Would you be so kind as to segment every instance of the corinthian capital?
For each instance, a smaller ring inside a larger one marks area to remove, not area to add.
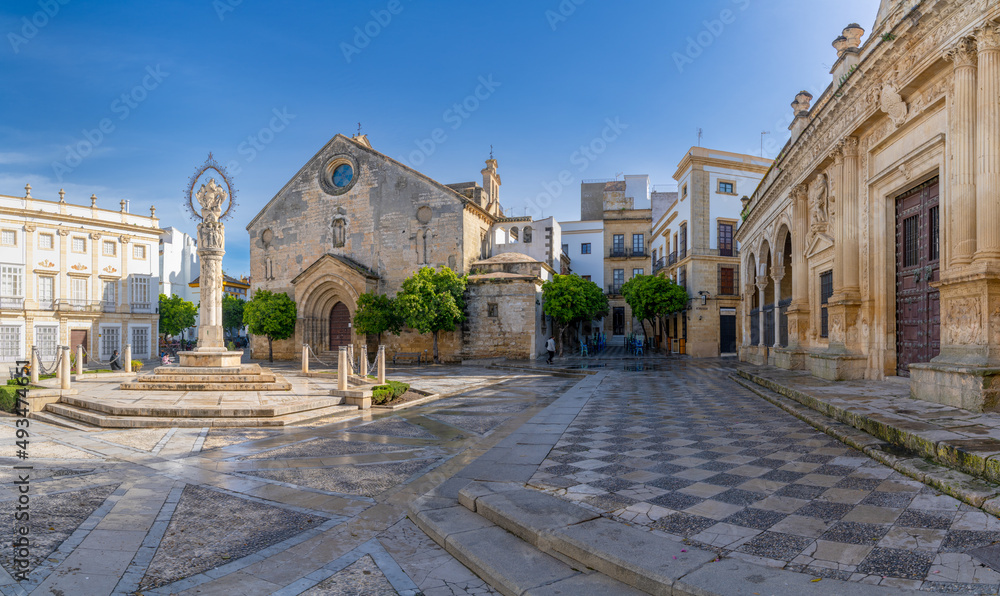
[[[833,160],[835,164],[839,165],[843,163],[844,155],[843,147],[843,143],[841,142],[836,144],[831,152],[830,156]]]
[[[839,145],[843,153],[844,157],[853,157],[857,156],[859,142],[857,137],[848,136],[844,138]]]
[[[1000,50],[1000,27],[993,23],[985,23],[975,30],[975,38],[978,52],[996,50]]]
[[[977,61],[976,42],[974,38],[970,37],[966,37],[961,39],[953,46],[944,52],[943,57],[947,60],[953,62],[956,69],[963,67],[976,66]]]
[[[795,186],[792,190],[792,194],[793,202],[798,203],[803,203],[807,202],[808,198],[808,185],[803,183]]]

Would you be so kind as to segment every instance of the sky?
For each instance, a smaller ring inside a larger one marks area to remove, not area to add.
[[[450,0],[342,0],[308,1],[218,0],[140,2],[115,0],[5,0],[0,6],[0,81],[0,194],[21,197],[28,182],[35,198],[54,200],[62,187],[69,203],[84,204],[96,193],[99,206],[114,209],[126,198],[133,213],[145,213],[155,204],[161,227],[173,226],[195,236],[195,223],[183,208],[188,180],[210,153],[231,171],[237,202],[227,226],[225,269],[231,276],[250,273],[247,224],[333,135],[363,132],[377,150],[445,184],[477,180],[492,147],[502,181],[501,202],[507,214],[579,220],[579,183],[624,174],[648,174],[657,190],[674,190],[673,172],[688,148],[698,144],[715,149],[756,154],[774,158],[787,140],[794,95],[803,88],[818,96],[830,83],[835,51],[830,44],[851,21],[871,30],[879,0],[619,0],[509,0],[491,3]]]

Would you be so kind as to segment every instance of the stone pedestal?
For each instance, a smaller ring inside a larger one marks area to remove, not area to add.
[[[806,368],[814,375],[832,381],[863,379],[867,365],[867,357],[862,354],[856,323],[860,307],[860,301],[852,296],[834,295],[828,304],[829,328],[829,347],[824,353],[811,353],[806,356]]]
[[[1000,411],[1000,263],[977,263],[954,273],[947,272],[937,284],[940,294],[941,332],[941,353],[929,363],[910,364],[911,394],[914,398],[959,407],[977,412]]]
[[[805,369],[805,364],[806,350],[791,348],[775,348],[772,352],[771,358],[774,366],[788,370],[800,370]]]
[[[241,367],[243,351],[182,351],[177,353],[179,357],[179,363],[181,367],[199,367],[220,368]]]

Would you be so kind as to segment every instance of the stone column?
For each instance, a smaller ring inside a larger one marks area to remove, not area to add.
[[[951,166],[949,219],[947,230],[951,252],[951,262],[954,266],[971,264],[976,248],[976,159],[977,59],[975,41],[966,37],[945,53],[945,58],[954,63],[954,91],[952,99],[950,142],[952,154]]]
[[[377,357],[377,380],[378,384],[385,384],[386,380],[385,367],[385,346],[380,344]]]
[[[347,346],[340,346],[338,354],[338,390],[343,391],[348,389],[348,361]]]
[[[362,344],[360,352],[359,369],[359,376],[363,378],[367,377],[367,373],[369,365],[368,359],[367,346]]]
[[[758,320],[759,334],[759,346],[765,347],[765,318],[764,307],[766,299],[765,291],[768,281],[767,275],[758,275],[756,284],[759,294],[759,305],[760,303]]]
[[[33,385],[37,385],[39,381],[39,371],[40,361],[32,345],[30,355],[30,372],[29,370],[30,382]]]
[[[129,343],[125,345],[123,352],[123,369],[125,373],[132,373],[132,353],[131,344]]]
[[[976,178],[976,252],[973,260],[979,262],[1000,260],[1000,201],[996,200],[1000,192],[1000,96],[1000,27],[988,24],[976,30],[978,56],[977,85],[977,115],[975,126],[977,133],[975,150],[978,155]]]
[[[59,363],[60,377],[60,385],[62,390],[67,390],[71,389],[70,377],[71,371],[69,346],[59,346],[62,355],[62,359]]]
[[[197,251],[200,262],[200,301],[198,338],[196,352],[222,352],[227,351],[223,338],[222,315],[223,274],[222,269],[222,262],[225,252],[224,248],[203,248],[200,243]],[[199,226],[199,236],[201,236],[202,227],[207,225],[203,222]],[[221,228],[223,224],[215,223]]]
[[[845,299],[860,299],[859,275],[861,266],[859,249],[860,245],[859,220],[859,178],[858,139],[854,137],[846,137],[840,146],[843,162],[841,170],[841,185],[838,194],[838,220],[841,233],[837,243],[838,247],[842,247],[842,294]]]
[[[309,348],[307,344],[303,344],[302,349],[301,362],[302,374],[309,374],[309,356],[308,352]]]
[[[772,269],[772,273],[771,278],[774,285],[774,323],[775,337],[773,347],[777,348],[781,348],[780,339],[780,309],[779,304],[781,300],[781,282],[784,276],[784,265],[780,261],[781,257],[776,255]]]
[[[805,254],[809,223],[808,187],[803,184],[794,188],[792,192],[793,203],[792,234],[792,301],[787,311],[788,319],[789,347],[796,350],[802,346],[809,323],[808,278],[807,264]]]
[[[83,364],[83,346],[79,344],[76,348],[77,375],[81,378],[84,373]]]

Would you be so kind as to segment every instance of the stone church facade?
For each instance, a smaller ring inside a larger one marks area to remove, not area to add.
[[[795,96],[792,138],[745,207],[737,239],[742,248],[743,340],[739,355],[745,361],[807,371],[831,380],[909,376],[913,397],[981,411],[997,409],[1000,398],[1000,63],[1000,3],[996,0],[882,0],[876,23],[863,45],[864,29],[850,24],[833,43],[837,53],[831,87],[815,101],[806,91]]]
[[[421,267],[449,267],[461,275],[472,272],[476,263],[489,258],[493,227],[506,221],[499,204],[500,180],[495,159],[490,158],[482,172],[484,186],[471,182],[445,186],[373,149],[364,134],[351,138],[338,134],[303,166],[247,226],[250,242],[252,291],[259,289],[288,293],[298,305],[298,319],[294,338],[274,343],[275,358],[292,359],[299,357],[302,344],[309,344],[317,354],[347,345],[375,347],[375,337],[358,336],[351,327],[359,295],[366,292],[396,295],[403,281]],[[526,333],[528,338],[490,339],[497,355],[529,359],[535,355],[530,346],[536,342],[535,315],[505,308],[501,314],[508,318],[526,316],[527,326],[509,319],[503,326],[493,326],[497,333]],[[442,360],[456,361],[466,357],[484,357],[475,336],[464,338],[461,330],[439,334],[439,350]],[[432,335],[406,330],[399,336],[382,334],[390,356],[398,351],[431,353]],[[496,280],[479,280],[474,275],[469,284],[467,312],[472,318],[491,307],[478,294],[496,295]],[[529,294],[532,306],[536,301],[536,282],[520,279],[506,287]],[[254,337],[250,349],[266,351],[266,339]],[[511,303],[529,303],[508,297]],[[552,271],[547,265],[536,269]]]

